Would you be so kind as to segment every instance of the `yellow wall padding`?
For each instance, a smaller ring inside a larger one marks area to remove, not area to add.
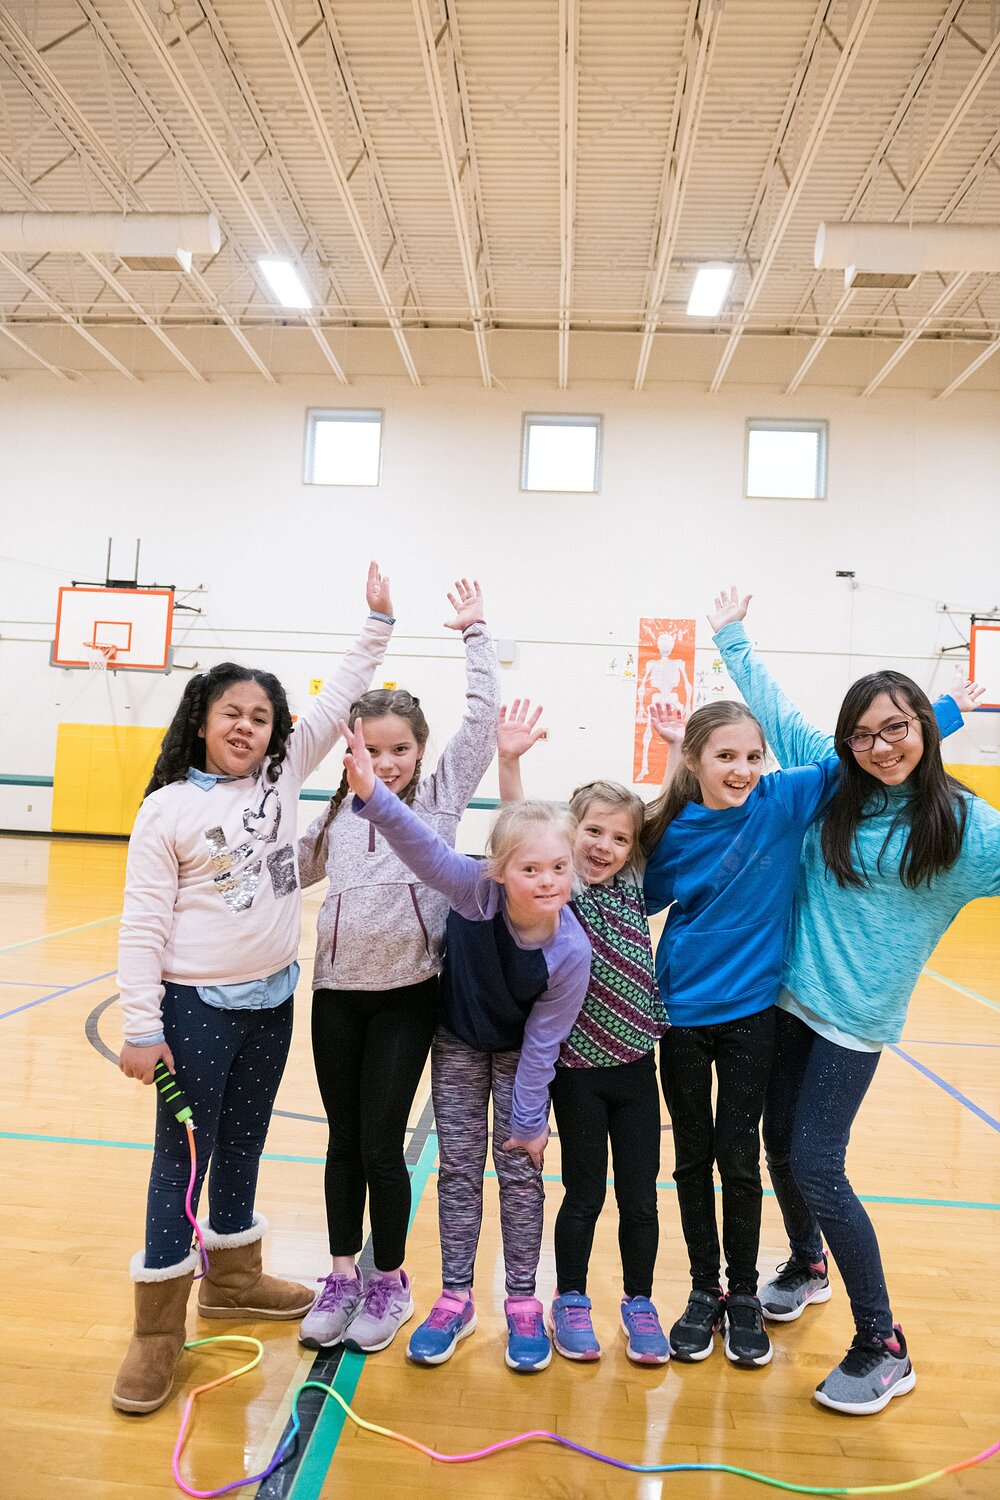
[[[63,723],[58,725],[53,793],[52,826],[55,831],[129,835],[165,731],[162,727],[99,725]]]
[[[975,765],[953,764],[946,766],[946,770],[974,792],[995,807],[1000,809],[1000,766],[979,764]]]

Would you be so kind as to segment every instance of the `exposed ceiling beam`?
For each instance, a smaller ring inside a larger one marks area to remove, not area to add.
[[[467,214],[461,173],[452,132],[445,86],[440,64],[439,47],[450,31],[452,20],[446,0],[444,4],[445,18],[443,28],[436,28],[430,13],[429,0],[411,0],[420,50],[453,219],[483,385],[490,389],[492,382],[487,344],[483,300],[480,292],[477,251]]]
[[[368,272],[374,283],[383,311],[413,385],[420,385],[420,376],[406,338],[401,319],[350,187],[349,181],[335,146],[320,103],[307,72],[288,19],[280,0],[264,0],[321,152],[359,246]]]
[[[659,205],[651,257],[653,264],[645,305],[641,343],[634,384],[636,392],[643,387],[651,355],[688,181],[700,119],[706,95],[711,61],[723,12],[723,0],[692,0],[684,44],[684,57],[677,85],[660,190]]]
[[[916,190],[937,163],[996,64],[1000,39],[999,33],[992,46],[984,56],[942,128],[922,158],[889,221],[893,222],[901,216]],[[939,25],[918,70],[912,77],[902,100],[844,217],[849,220],[853,217],[885,156],[898,127],[930,70],[932,64],[947,36],[959,4],[953,3]],[[842,294],[788,385],[786,394],[792,394],[800,385],[856,296],[854,289],[848,287]],[[945,223],[967,190],[966,185],[937,219]]]
[[[579,0],[559,0],[559,82],[560,212],[560,291],[558,377],[559,389],[568,387],[569,353],[569,338],[572,315],[576,194],[576,159],[578,134],[579,30]]]
[[[0,320],[0,332],[30,357],[36,361],[58,378],[64,380],[68,379],[66,372],[49,362],[9,328],[4,321]]]
[[[137,382],[138,377],[119,360],[85,328],[77,316],[71,313],[31,274],[22,270],[6,255],[0,254],[0,265],[18,280],[99,354],[130,381]]]
[[[711,393],[717,392],[730,365],[757,299],[771,270],[811,169],[815,161],[874,16],[879,0],[859,0],[851,25],[826,92],[788,185],[788,189],[769,234],[753,276],[709,387]]]
[[[952,297],[968,279],[972,272],[962,272],[953,278],[935,300],[931,307],[924,313],[861,393],[862,397],[870,396],[883,382],[889,374],[918,340]]]
[[[945,399],[951,395],[962,385],[980,368],[1000,350],[1000,337],[986,347],[945,389],[941,391],[936,399],[941,400]]]
[[[175,57],[139,0],[126,0],[129,9],[159,61],[216,165],[256,232],[265,255],[288,258],[283,229],[280,241],[274,237],[246,189],[242,178],[219,143],[218,132],[205,114],[183,75]],[[227,110],[199,58],[175,6],[171,4],[168,12],[175,22],[178,44],[212,101],[223,127],[241,150],[241,142]],[[347,376],[329,345],[314,314],[303,311],[302,320],[308,326],[332,371],[342,383],[347,383]],[[274,220],[280,225],[280,215],[271,200],[252,162],[248,161],[248,169]],[[253,254],[247,253],[246,259],[259,286],[260,276]],[[254,351],[255,363],[273,384],[275,379]]]

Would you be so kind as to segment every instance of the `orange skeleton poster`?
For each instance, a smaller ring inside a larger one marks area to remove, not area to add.
[[[658,618],[641,618],[639,624],[639,637],[633,770],[633,782],[659,785],[666,767],[668,746],[653,730],[649,710],[651,704],[662,704],[680,709],[688,716],[693,708],[695,621]]]

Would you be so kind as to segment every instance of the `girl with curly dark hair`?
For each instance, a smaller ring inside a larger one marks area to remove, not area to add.
[[[120,937],[119,974],[125,1038],[119,1065],[125,1074],[149,1085],[160,1060],[177,1077],[198,1122],[196,1203],[210,1159],[209,1215],[202,1229],[211,1264],[199,1287],[199,1312],[209,1318],[292,1319],[308,1311],[313,1294],[303,1286],[261,1274],[261,1242],[267,1222],[253,1212],[258,1166],[290,1042],[300,934],[300,887],[295,848],[297,808],[301,784],[333,746],[351,702],[365,691],[386,650],[393,625],[389,582],[372,562],[366,587],[370,616],[359,639],[294,730],[284,689],[272,674],[226,662],[189,681],[163,744],[130,840]],[[186,1132],[158,1093],[156,1136],[148,1193],[144,1250],[132,1258],[136,1330],[115,1385],[112,1403],[123,1412],[148,1413],[166,1401],[185,1336],[186,1305],[196,1265],[184,1203],[190,1168]]]

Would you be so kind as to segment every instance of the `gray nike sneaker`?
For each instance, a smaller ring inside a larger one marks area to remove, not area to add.
[[[341,1343],[345,1331],[361,1303],[364,1289],[360,1270],[351,1277],[335,1274],[320,1279],[321,1292],[300,1326],[299,1341],[304,1347],[316,1350],[332,1348]]]
[[[793,1257],[778,1269],[776,1276],[761,1288],[759,1298],[764,1317],[771,1321],[792,1321],[798,1319],[808,1303],[823,1303],[831,1298],[831,1290],[827,1273],[827,1255],[822,1253],[823,1271],[819,1273],[809,1265]]]
[[[844,1359],[816,1389],[815,1398],[820,1405],[851,1415],[869,1415],[883,1410],[895,1396],[903,1395],[913,1390],[916,1380],[901,1328],[895,1324],[894,1330],[900,1346],[899,1353],[892,1352],[880,1338],[857,1336]]]

